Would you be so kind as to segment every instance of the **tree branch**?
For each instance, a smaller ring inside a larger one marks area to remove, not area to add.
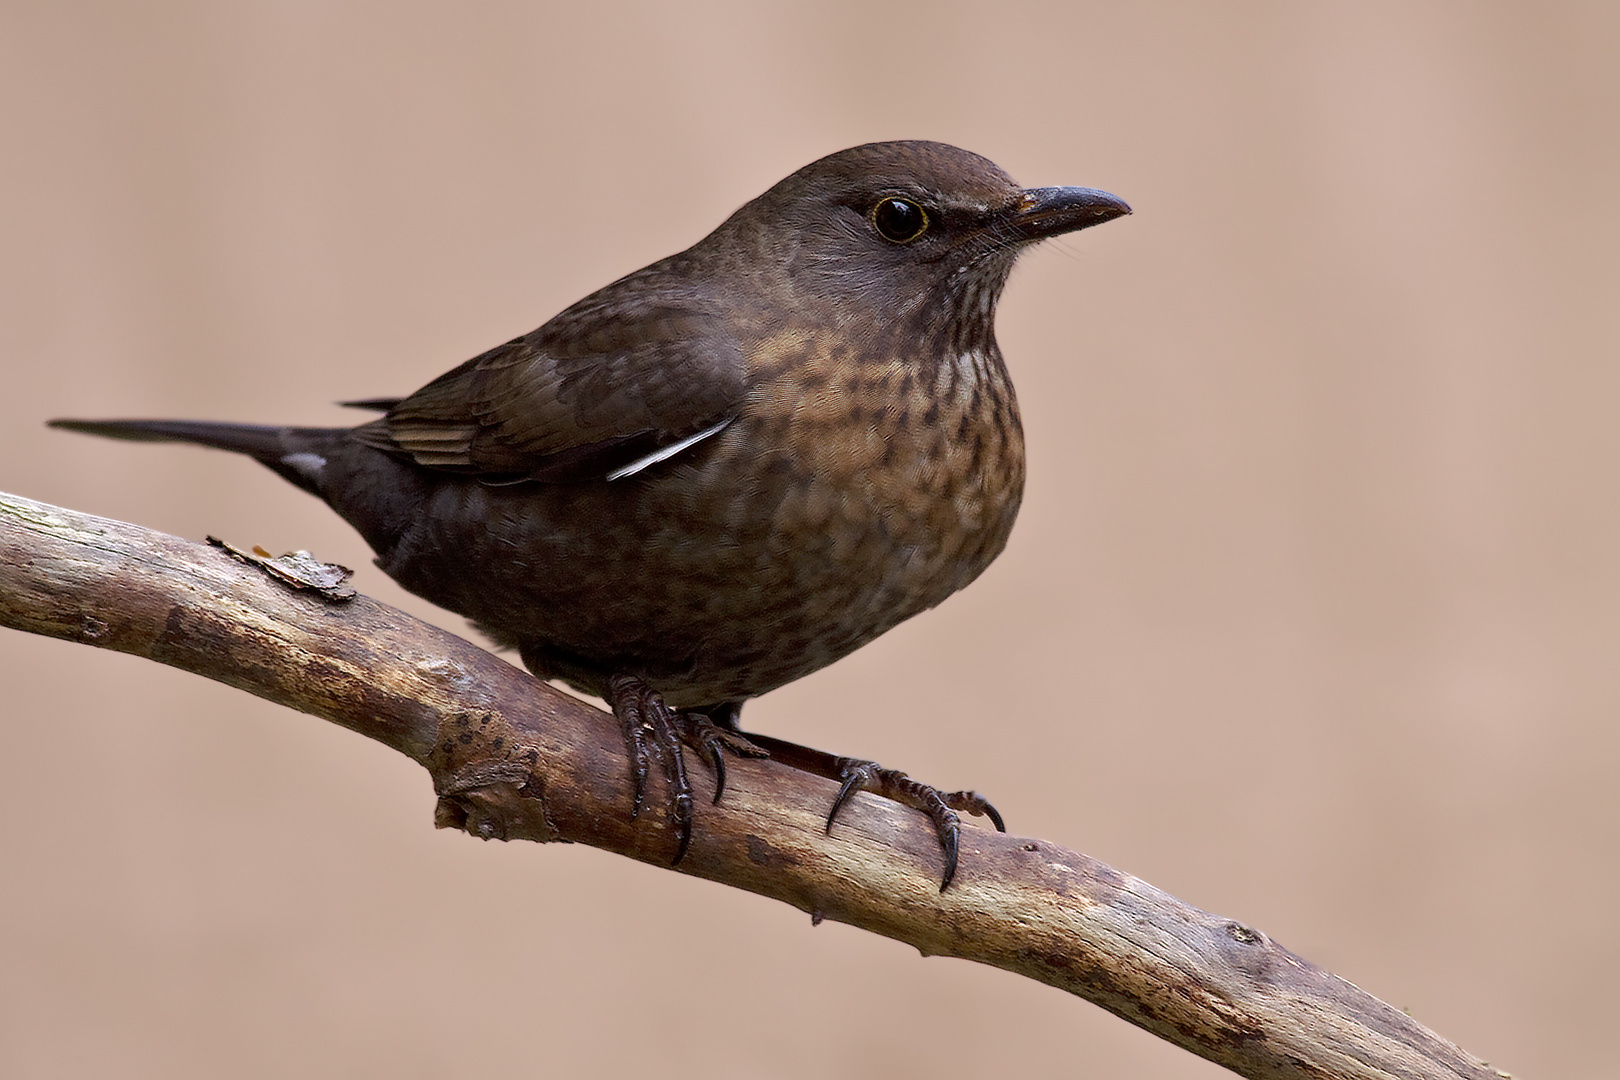
[[[882,799],[860,794],[828,836],[823,823],[835,791],[833,784],[774,760],[733,759],[725,799],[716,806],[701,798],[691,849],[678,870],[776,898],[811,913],[910,943],[926,955],[949,955],[1002,967],[1080,996],[1184,1048],[1252,1078],[1502,1077],[1399,1011],[1289,952],[1258,931],[1189,906],[1144,882],[1058,845],[973,828],[963,830],[961,868],[950,890],[939,892],[939,846],[924,816]],[[673,830],[657,811],[629,820],[630,783],[617,721],[459,638],[364,596],[346,599],[286,586],[299,570],[270,574],[222,549],[0,493],[0,625],[155,659],[348,727],[406,754],[429,770],[439,797],[435,823],[488,839],[582,842],[666,868],[675,846]],[[709,779],[697,769],[700,799]]]

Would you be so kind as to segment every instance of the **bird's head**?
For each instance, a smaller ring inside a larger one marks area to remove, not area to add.
[[[867,144],[830,155],[800,169],[739,210],[698,247],[737,253],[739,270],[766,278],[760,282],[778,297],[788,293],[866,315],[875,304],[880,317],[895,320],[929,312],[936,322],[953,323],[966,319],[987,325],[1016,255],[1035,241],[1102,223],[1131,212],[1127,203],[1105,192],[1079,187],[1021,188],[997,165],[982,156],[938,142],[899,141]]]

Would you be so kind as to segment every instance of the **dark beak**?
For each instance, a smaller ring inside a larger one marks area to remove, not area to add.
[[[1077,187],[1050,187],[1024,190],[1021,201],[1011,214],[1009,224],[1021,240],[1034,241],[1100,224],[1131,213],[1131,206],[1115,196],[1099,190]]]

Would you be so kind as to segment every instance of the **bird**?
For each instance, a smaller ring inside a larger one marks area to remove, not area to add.
[[[994,311],[1017,255],[1038,241],[1131,213],[1117,196],[1085,187],[1021,187],[988,158],[940,142],[892,140],[853,147],[808,164],[739,209],[696,245],[620,278],[523,335],[475,356],[407,396],[342,403],[381,414],[355,427],[270,426],[176,420],[50,420],[53,427],[127,440],[186,442],[245,454],[324,501],[363,536],[381,569],[406,589],[465,617],[536,675],[602,698],[619,719],[632,775],[632,818],[641,812],[655,760],[663,776],[679,862],[691,843],[693,798],[682,747],[699,752],[715,774],[715,802],[725,789],[725,755],[764,756],[781,743],[741,731],[742,703],[826,666],[970,584],[1005,547],[1023,496],[1026,450],[1014,390],[994,333]],[[841,785],[826,827],[858,789],[888,796],[929,814],[944,852],[943,891],[957,872],[958,810],[1001,817],[975,792],[946,793],[863,759],[837,758],[829,771]]]

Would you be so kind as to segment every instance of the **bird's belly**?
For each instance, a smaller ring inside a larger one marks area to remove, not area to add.
[[[1023,483],[1022,443],[1015,416],[959,440],[960,425],[883,432],[884,420],[843,428],[842,438],[804,438],[804,431],[745,416],[700,453],[616,482],[495,489],[461,481],[438,488],[412,539],[382,566],[407,587],[473,619],[501,643],[518,646],[532,668],[597,693],[608,676],[622,671],[644,677],[678,708],[752,697],[826,665],[968,584],[1002,550],[1016,515]],[[447,577],[440,569],[446,549],[477,571]]]

